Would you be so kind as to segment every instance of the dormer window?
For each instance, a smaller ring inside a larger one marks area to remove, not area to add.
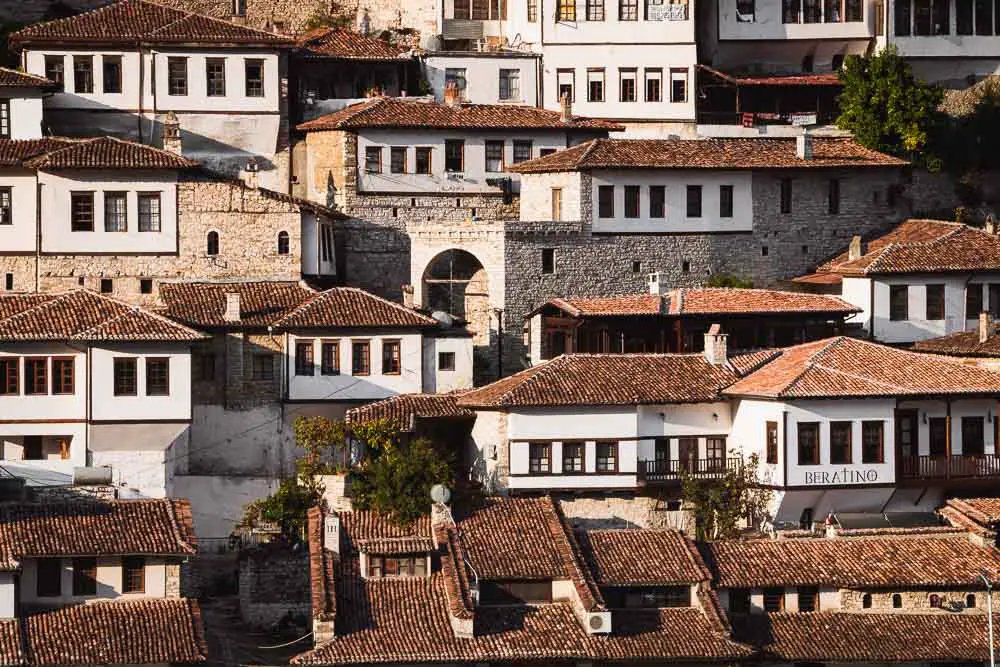
[[[396,577],[427,577],[427,557],[423,555],[387,556],[369,555],[367,559],[368,563],[368,578]]]

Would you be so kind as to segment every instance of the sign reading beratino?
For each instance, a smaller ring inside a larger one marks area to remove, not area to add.
[[[808,471],[804,473],[805,479],[805,484],[810,485],[864,484],[878,482],[878,471],[875,469],[859,470],[846,467],[840,470],[828,471]]]

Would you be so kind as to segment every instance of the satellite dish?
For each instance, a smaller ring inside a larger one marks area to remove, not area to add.
[[[451,492],[445,485],[437,484],[432,487],[430,494],[432,500],[437,503],[442,504],[447,504],[451,497]]]

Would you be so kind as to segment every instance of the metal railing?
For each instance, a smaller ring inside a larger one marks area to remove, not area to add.
[[[654,482],[679,481],[683,474],[705,478],[722,478],[727,471],[740,469],[742,462],[742,458],[709,458],[705,459],[679,459],[669,460],[665,459],[638,461],[638,476],[640,482]]]
[[[901,477],[906,478],[935,479],[964,478],[991,478],[1000,477],[1000,456],[994,455],[964,455],[938,456],[925,455],[919,456],[900,457]]]

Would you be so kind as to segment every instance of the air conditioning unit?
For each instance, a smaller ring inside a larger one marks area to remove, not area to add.
[[[606,611],[604,612],[592,612],[586,614],[586,630],[588,634],[609,634],[612,628],[611,621],[611,613]]]

